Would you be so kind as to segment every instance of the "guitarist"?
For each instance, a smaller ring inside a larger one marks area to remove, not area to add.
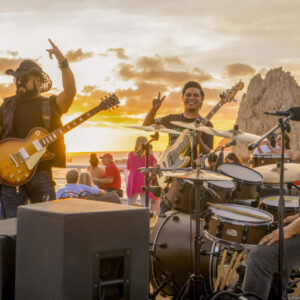
[[[57,46],[49,39],[51,48],[47,50],[51,59],[53,56],[57,59],[59,67],[62,73],[62,77],[63,91],[57,95],[53,95],[48,98],[40,95],[51,90],[52,83],[49,77],[36,62],[29,60],[24,60],[16,70],[8,69],[5,74],[13,76],[16,89],[15,95],[5,99],[0,107],[0,139],[15,138],[24,139],[32,129],[36,127],[42,127],[50,131],[54,130],[62,125],[60,120],[63,113],[67,112],[72,103],[76,93],[76,87],[74,77],[67,60]],[[55,154],[53,159],[39,162],[35,173],[29,182],[19,187],[13,187],[3,184],[1,192],[1,201],[2,207],[1,212],[2,218],[9,218],[16,217],[17,211],[17,207],[28,202],[34,203],[56,199],[55,191],[51,168],[52,166],[61,167],[65,167],[65,146],[63,138],[61,138],[49,146],[49,151]]]
[[[183,112],[179,114],[172,114],[165,116],[160,119],[162,125],[170,129],[174,129],[179,131],[183,131],[184,129],[175,125],[170,123],[172,121],[179,121],[189,123],[193,123],[198,117],[201,121],[202,118],[199,113],[203,103],[204,99],[204,93],[201,86],[198,82],[192,81],[188,81],[184,86],[182,90],[182,99],[184,106]],[[198,158],[197,157],[197,152],[201,153],[206,154],[210,152],[213,147],[213,136],[202,132],[197,132],[193,145],[193,151],[194,159]],[[146,116],[143,125],[147,126],[151,125],[155,123],[155,116],[162,103],[166,96],[161,97],[159,93],[157,98],[154,98],[152,102],[152,108]],[[179,135],[173,134],[169,134],[169,147],[175,142]],[[206,126],[213,127],[211,122],[207,122]]]

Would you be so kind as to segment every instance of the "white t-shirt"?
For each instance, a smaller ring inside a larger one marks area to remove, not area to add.
[[[270,153],[271,151],[271,149],[266,145],[261,145],[260,147],[263,153]],[[256,150],[255,149],[254,154],[260,154],[258,151],[257,147]],[[276,145],[275,148],[271,148],[274,149],[280,149],[280,147]]]

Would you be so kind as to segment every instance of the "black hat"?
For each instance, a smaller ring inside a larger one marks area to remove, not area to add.
[[[52,82],[50,78],[42,69],[38,64],[31,60],[24,60],[15,71],[11,69],[6,70],[5,74],[10,75],[11,75],[15,77],[19,76],[23,76],[29,74],[33,74],[38,76],[41,78],[40,85],[40,91],[41,93],[46,92],[50,90],[52,86]]]

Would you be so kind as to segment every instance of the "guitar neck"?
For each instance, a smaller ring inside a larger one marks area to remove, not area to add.
[[[208,122],[215,114],[224,104],[224,103],[221,99],[216,106],[211,110],[201,122],[202,125],[206,125]]]
[[[95,115],[97,113],[102,110],[100,107],[101,106],[97,106],[92,109],[73,120],[65,125],[57,129],[40,139],[39,141],[43,147],[47,147],[49,145],[54,142],[66,133],[74,128],[78,126],[88,119]]]

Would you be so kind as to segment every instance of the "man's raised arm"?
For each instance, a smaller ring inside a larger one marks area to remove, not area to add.
[[[151,125],[155,123],[155,116],[157,111],[161,105],[166,96],[163,96],[162,99],[159,91],[158,96],[158,97],[153,99],[152,102],[152,107],[146,116],[143,123],[143,126],[147,126]]]
[[[57,97],[56,101],[60,111],[64,113],[67,112],[72,103],[74,98],[76,94],[76,88],[75,79],[73,73],[70,68],[68,64],[68,60],[64,56],[57,46],[49,39],[50,45],[51,43],[52,48],[47,50],[51,59],[52,59],[53,54],[55,56],[57,60],[62,73],[62,78],[63,90]]]

